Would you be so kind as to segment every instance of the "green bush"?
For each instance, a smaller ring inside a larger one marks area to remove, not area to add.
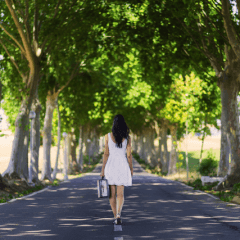
[[[212,153],[213,152],[208,152],[207,158],[202,160],[202,161],[200,165],[197,169],[198,172],[203,176],[213,176],[217,175],[217,171],[218,163],[215,157]]]
[[[240,183],[236,183],[238,184],[234,184],[232,191],[235,193],[240,193]]]

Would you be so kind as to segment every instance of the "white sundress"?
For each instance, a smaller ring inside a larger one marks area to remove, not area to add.
[[[108,181],[109,186],[110,185],[117,185],[132,186],[132,178],[130,169],[125,152],[126,152],[127,143],[127,139],[125,139],[122,143],[122,148],[118,148],[116,143],[114,143],[111,137],[110,133],[108,133],[108,138],[109,156],[106,164],[105,167],[104,174],[105,172],[105,177]]]

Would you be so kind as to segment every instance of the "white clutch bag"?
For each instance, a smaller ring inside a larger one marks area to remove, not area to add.
[[[103,176],[102,179],[98,180],[97,181],[98,197],[99,198],[108,198],[109,196],[109,188],[108,181],[106,178],[105,180]]]

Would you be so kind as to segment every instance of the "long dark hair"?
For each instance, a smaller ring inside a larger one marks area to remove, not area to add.
[[[119,114],[114,117],[114,119],[112,129],[113,136],[115,137],[116,143],[118,148],[122,148],[122,142],[123,138],[128,139],[130,131],[125,121],[123,116],[120,114]]]

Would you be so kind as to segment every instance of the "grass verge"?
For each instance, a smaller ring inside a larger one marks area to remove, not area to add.
[[[138,162],[142,167],[146,171],[149,173],[154,174],[158,176],[176,181],[178,181],[189,186],[193,187],[194,190],[199,190],[207,193],[217,197],[221,200],[227,202],[232,202],[234,201],[232,201],[235,196],[240,196],[240,183],[236,184],[231,188],[227,188],[220,191],[216,191],[212,188],[217,185],[219,182],[217,182],[203,186],[201,180],[201,175],[195,170],[196,171],[191,171],[190,170],[188,180],[187,178],[187,174],[186,169],[183,168],[179,169],[178,173],[171,175],[167,176],[166,173],[162,174],[159,166],[153,167],[152,167],[142,159],[140,157],[135,151],[132,155]]]
[[[32,193],[43,189],[48,186],[59,186],[59,184],[64,181],[62,180],[56,179],[52,182],[48,180],[44,180],[40,182],[34,186],[29,186],[25,180],[21,180],[17,179],[9,180],[5,179],[1,182],[0,187],[0,203],[4,203],[9,201],[12,199],[16,199]],[[101,153],[95,157],[90,159],[90,164],[88,164],[89,162],[88,156],[84,157],[83,164],[83,170],[72,175],[68,175],[74,178],[82,177],[83,173],[86,173],[94,171],[93,170],[100,161],[102,157],[103,153]]]

